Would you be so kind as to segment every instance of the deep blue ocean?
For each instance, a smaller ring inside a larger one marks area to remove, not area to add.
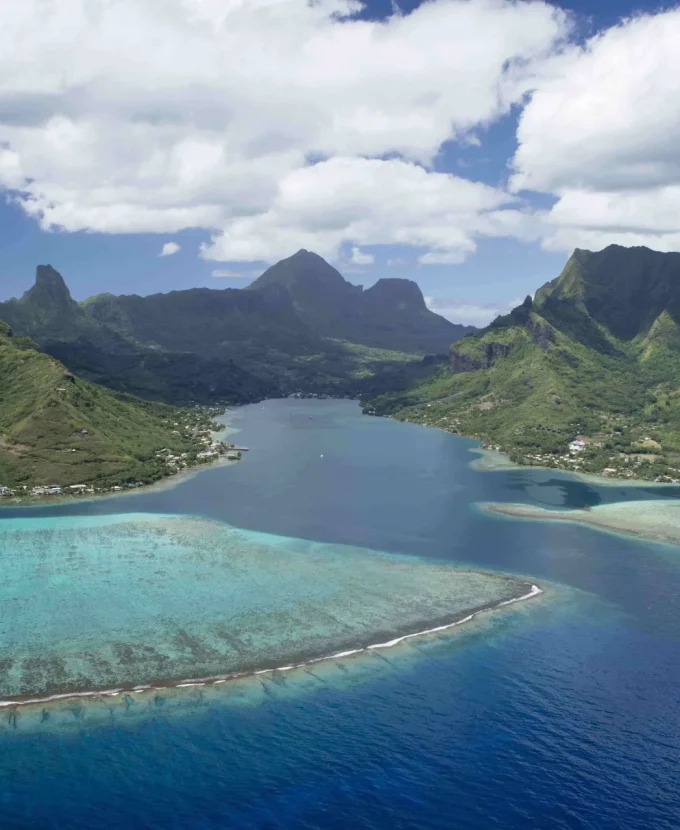
[[[345,543],[525,575],[556,586],[549,598],[516,612],[501,613],[464,633],[379,653],[353,670],[342,664],[304,674],[304,682],[275,677],[262,680],[250,702],[234,705],[229,694],[206,696],[187,690],[186,705],[95,724],[77,718],[69,729],[4,730],[0,742],[0,828],[177,828],[183,830],[235,828],[444,828],[556,828],[677,830],[680,826],[680,548],[643,542],[575,525],[521,521],[481,514],[474,506],[477,501],[508,501],[560,507],[580,507],[604,502],[660,497],[654,488],[597,487],[564,475],[538,470],[478,472],[469,467],[475,442],[417,426],[363,416],[354,402],[284,400],[249,406],[230,412],[236,440],[252,449],[240,464],[209,469],[171,489],[59,507],[3,510],[2,517],[148,512],[186,514],[224,520],[238,527],[331,543]],[[680,497],[680,490],[663,490],[663,498]]]

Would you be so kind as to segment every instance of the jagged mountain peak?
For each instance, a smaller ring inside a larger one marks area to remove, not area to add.
[[[76,305],[62,276],[58,271],[49,265],[37,265],[35,284],[22,296],[22,302],[33,305],[39,305],[43,307],[62,307],[72,305]]]
[[[617,338],[628,341],[646,333],[665,308],[675,317],[680,311],[680,253],[654,251],[643,246],[628,248],[617,245],[611,245],[598,252],[576,249],[559,276],[539,289],[536,295],[536,308],[553,321],[575,319],[574,314],[589,319],[594,325],[604,327]]]

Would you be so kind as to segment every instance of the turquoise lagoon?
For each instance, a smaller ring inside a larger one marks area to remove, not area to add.
[[[173,685],[197,678],[222,679],[231,675],[282,667],[366,647],[458,621],[479,610],[502,604],[532,592],[532,585],[517,577],[481,573],[433,561],[238,529],[214,520],[167,514],[123,513],[118,515],[6,519],[0,523],[0,606],[3,610],[0,634],[0,700],[5,702],[151,685]]]

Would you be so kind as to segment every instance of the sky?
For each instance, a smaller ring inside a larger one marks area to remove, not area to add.
[[[558,275],[574,247],[598,250],[609,244],[643,245],[666,252],[680,249],[680,6],[607,0],[547,3],[542,0],[198,0],[4,0],[0,5],[0,300],[20,295],[32,285],[36,264],[50,263],[63,274],[76,300],[102,292],[150,294],[198,286],[243,288],[269,265],[303,247],[326,257],[352,282],[368,286],[384,276],[416,279],[432,309],[457,322],[482,326]]]

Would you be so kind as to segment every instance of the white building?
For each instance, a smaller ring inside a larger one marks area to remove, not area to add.
[[[576,453],[583,452],[587,446],[585,442],[579,439],[572,441],[569,445],[569,449],[571,453]]]

